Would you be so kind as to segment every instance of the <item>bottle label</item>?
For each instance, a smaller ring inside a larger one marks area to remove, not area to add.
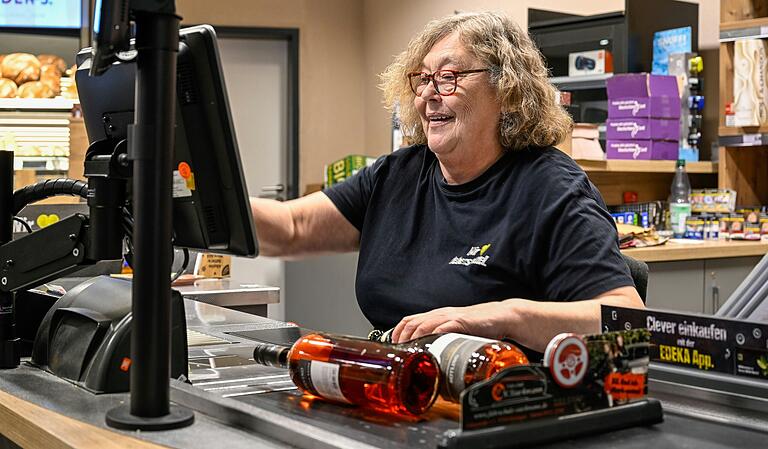
[[[691,215],[691,203],[672,203],[670,206],[670,217],[673,233],[677,236],[681,236],[685,233],[686,227],[686,218]]]
[[[329,399],[347,403],[351,403],[344,395],[341,389],[339,377],[340,366],[336,364],[314,360],[309,362],[309,373],[310,383],[319,396]]]
[[[428,351],[438,359],[443,376],[445,380],[443,386],[448,397],[458,401],[460,393],[466,388],[465,377],[469,361],[472,357],[472,354],[487,344],[496,342],[494,340],[478,337],[459,334],[447,334],[437,338],[435,341],[430,344]]]

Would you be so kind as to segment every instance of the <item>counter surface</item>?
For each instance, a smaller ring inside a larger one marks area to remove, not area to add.
[[[249,360],[253,340],[277,341],[299,330],[286,324],[225,309],[212,305],[186,300],[185,304],[189,331],[207,336],[207,340],[190,345],[190,384],[172,381],[171,396],[174,401],[196,410],[196,422],[192,427],[164,432],[115,432],[158,444],[182,448],[266,448],[289,447],[324,448],[434,448],[444,431],[458,427],[453,406],[437,406],[424,421],[412,422],[374,414],[301,396],[283,370],[256,365]],[[696,401],[696,394],[681,394],[685,402],[651,385],[651,393],[662,400],[666,410],[665,423],[647,428],[634,428],[545,446],[561,449],[574,447],[644,449],[650,447],[712,449],[732,446],[737,442],[740,447],[763,447],[768,435],[768,421],[757,419],[751,429],[745,428],[743,414],[731,404],[708,417],[706,403]],[[97,396],[27,365],[0,375],[0,389],[11,395],[0,395],[0,417],[17,407],[14,397],[23,401],[104,429],[104,413],[127,399],[127,394]],[[41,432],[38,417],[26,415],[16,420],[14,432],[9,433],[8,425],[0,428],[8,436]],[[26,439],[24,447],[54,447]],[[108,447],[96,443],[82,442],[75,447]]]
[[[756,241],[692,241],[688,243],[678,243],[670,241],[663,245],[641,248],[634,248],[622,250],[624,254],[645,262],[657,262],[687,260],[760,256],[768,253],[768,243]]]

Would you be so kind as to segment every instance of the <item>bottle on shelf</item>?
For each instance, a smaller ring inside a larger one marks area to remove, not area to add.
[[[685,169],[685,160],[681,159],[677,161],[676,169],[671,188],[669,201],[670,221],[673,237],[678,238],[684,237],[686,226],[686,220],[691,214],[691,204],[690,199],[691,189],[689,179]]]
[[[400,347],[422,349],[432,354],[439,362],[441,374],[440,396],[445,400],[453,402],[459,402],[461,392],[472,384],[489,378],[501,370],[512,366],[528,364],[528,359],[521,349],[510,343],[484,338],[454,333],[429,335],[396,345]]]
[[[437,396],[440,372],[437,360],[428,352],[413,348],[403,348],[350,337],[315,333],[304,336],[289,347],[266,343],[258,344],[254,350],[254,360],[263,365],[287,368],[294,383],[305,393],[336,402],[356,405],[376,411],[408,417],[416,417],[429,410]]]

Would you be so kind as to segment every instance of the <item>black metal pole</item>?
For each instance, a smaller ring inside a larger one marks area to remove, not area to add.
[[[0,246],[12,240],[13,226],[13,199],[14,177],[14,151],[0,150]],[[14,294],[10,292],[0,291],[0,369],[16,368],[19,364],[19,355],[17,349],[17,339],[15,335]],[[0,268],[13,263],[13,261],[0,260]],[[7,281],[5,277],[0,274],[0,281],[4,286]]]
[[[130,408],[120,407],[107,412],[107,423],[114,427],[128,429],[161,430],[186,426],[193,422],[194,416],[190,410],[170,405],[170,345],[171,335],[170,278],[172,246],[172,165],[174,136],[176,81],[176,61],[178,50],[179,17],[173,14],[135,13],[137,61],[135,123],[129,131],[130,154],[133,160],[134,269],[133,286],[130,383]]]

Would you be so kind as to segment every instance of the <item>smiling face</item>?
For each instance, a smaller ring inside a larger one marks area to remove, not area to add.
[[[413,101],[419,114],[429,147],[437,156],[443,166],[447,165],[470,171],[480,167],[484,170],[500,157],[502,150],[499,141],[498,126],[501,108],[497,95],[488,78],[488,72],[459,75],[455,94],[448,96],[439,96],[431,82]],[[437,70],[450,70],[461,71],[486,68],[475,56],[468,52],[457,33],[452,33],[437,42],[423,59],[421,71],[432,73]]]

